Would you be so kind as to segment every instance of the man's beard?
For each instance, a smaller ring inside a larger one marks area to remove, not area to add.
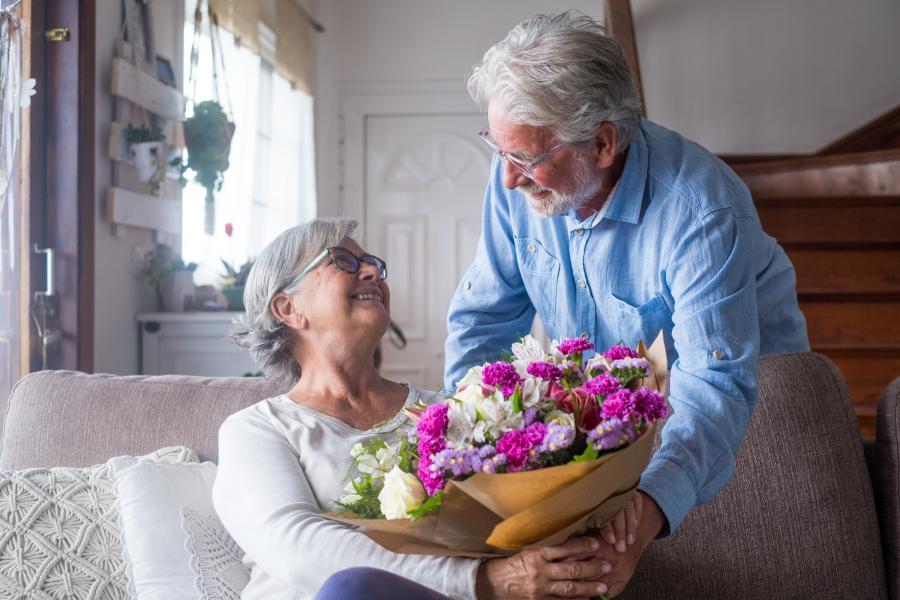
[[[533,182],[518,187],[517,189],[525,195],[532,210],[539,215],[550,217],[565,214],[574,209],[582,208],[592,201],[602,186],[602,181],[592,173],[588,162],[579,160],[576,164],[574,177],[575,191],[571,194],[561,194],[543,187]],[[550,192],[546,198],[535,198],[534,195],[542,192]]]

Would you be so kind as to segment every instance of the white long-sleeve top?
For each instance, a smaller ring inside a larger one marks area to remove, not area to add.
[[[244,560],[252,575],[242,595],[242,600],[312,598],[329,575],[353,566],[367,566],[393,572],[455,598],[475,598],[475,580],[479,559],[397,554],[386,549],[352,528],[322,517],[345,492],[343,488],[350,464],[350,447],[378,435],[390,442],[396,440],[405,419],[401,413],[380,427],[365,431],[357,430],[339,420],[296,403],[283,395],[259,402],[228,417],[219,430],[219,465],[213,492],[213,504],[225,527],[246,554]],[[405,407],[428,397],[411,385]]]

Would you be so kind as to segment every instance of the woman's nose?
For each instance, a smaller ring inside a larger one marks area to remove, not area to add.
[[[359,270],[359,275],[361,279],[367,281],[376,280],[380,278],[380,270],[377,266],[367,263],[361,263]]]
[[[528,183],[530,180],[521,170],[509,162],[504,160],[503,163],[504,168],[503,175],[503,185],[508,189],[513,189]]]

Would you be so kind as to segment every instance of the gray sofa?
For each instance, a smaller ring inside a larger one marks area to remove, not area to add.
[[[695,508],[674,535],[652,543],[622,598],[900,598],[900,400],[900,377],[881,395],[876,441],[862,441],[840,372],[827,358],[810,352],[764,357],[760,363],[760,398],[748,435],[738,452],[736,475],[712,502]],[[0,470],[55,466],[84,466],[101,463],[113,455],[147,453],[170,444],[194,447],[201,459],[216,461],[216,429],[228,414],[279,391],[262,380],[188,377],[184,376],[126,377],[65,372],[41,372],[27,376],[17,384],[9,401],[0,448]]]

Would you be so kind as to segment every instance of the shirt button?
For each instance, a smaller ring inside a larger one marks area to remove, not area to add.
[[[466,281],[464,286],[467,291],[471,289],[471,282]]]
[[[579,280],[578,282],[578,286],[581,288],[585,288],[586,286],[586,282],[583,280]]]
[[[531,243],[529,245],[528,243],[527,249],[529,253],[535,253],[536,249],[536,248],[535,244]]]
[[[582,228],[580,228],[575,231],[575,232],[578,237],[579,235],[579,237],[584,235],[584,229]]]
[[[588,336],[587,332],[581,332],[580,337],[585,338],[589,337]]]
[[[724,359],[725,357],[724,353],[719,349],[714,349],[716,350],[713,350],[712,354],[715,359],[720,360]]]

